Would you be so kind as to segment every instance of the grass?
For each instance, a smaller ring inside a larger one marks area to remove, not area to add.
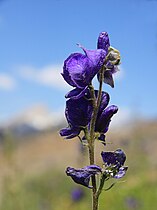
[[[83,199],[78,202],[73,202],[71,198],[71,192],[77,185],[72,182],[70,178],[65,176],[63,173],[52,170],[41,175],[32,177],[25,179],[19,179],[14,182],[14,180],[8,177],[5,181],[1,203],[0,209],[3,210],[43,210],[76,210],[91,209],[90,204],[90,190],[83,188],[85,194]],[[113,210],[124,210],[128,209],[149,210],[153,210],[157,209],[157,203],[155,202],[157,197],[157,180],[151,181],[145,174],[141,174],[134,176],[130,174],[126,177],[124,182],[120,181],[109,191],[103,191],[100,198],[100,210],[108,209]],[[109,186],[109,182],[105,187]]]
[[[7,140],[7,144],[1,149],[0,156],[0,210],[86,210],[91,209],[91,199],[90,190],[83,187],[84,192],[84,196],[79,202],[74,202],[71,197],[71,193],[74,188],[79,186],[73,182],[70,177],[67,177],[64,172],[66,165],[81,167],[86,164],[86,158],[85,160],[80,156],[78,148],[78,141],[63,141],[59,139],[57,134],[52,134],[51,133],[38,136],[33,140],[35,141],[30,140],[26,143],[22,143],[18,145],[13,145],[13,140]],[[108,144],[106,150],[113,150],[119,147],[125,150],[127,155],[127,164],[129,167],[127,174],[122,180],[118,181],[112,189],[108,191],[104,190],[100,197],[100,210],[157,210],[157,204],[156,200],[157,196],[157,155],[156,151],[157,145],[156,136],[157,138],[156,126],[149,126],[138,128],[125,136],[120,133],[108,137],[114,144]],[[105,188],[107,188],[116,180],[112,180],[106,183]],[[97,163],[101,164],[100,159],[98,159]],[[103,147],[97,149],[102,151]],[[9,146],[9,141],[11,142],[11,146]]]

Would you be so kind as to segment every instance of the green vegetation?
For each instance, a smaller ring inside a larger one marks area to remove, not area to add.
[[[0,209],[3,210],[42,210],[58,210],[62,209],[66,210],[77,210],[90,209],[90,199],[89,190],[84,188],[85,192],[85,196],[80,202],[74,203],[71,199],[71,191],[77,186],[72,183],[70,179],[63,174],[52,171],[43,174],[43,175],[35,177],[30,177],[29,179],[16,181],[7,179],[4,186]],[[152,181],[143,174],[137,177],[130,174],[126,179],[124,183],[120,181],[109,191],[104,191],[101,196],[100,203],[100,208],[101,210],[105,209],[116,210],[136,209],[141,210],[157,209],[157,203],[154,201],[157,197],[157,180]]]
[[[91,209],[90,194],[90,190],[83,187],[84,192],[84,196],[80,201],[76,202],[72,201],[71,196],[72,189],[79,186],[70,180],[72,179],[66,176],[64,172],[65,166],[71,165],[72,166],[77,164],[72,157],[77,156],[78,141],[72,141],[68,143],[59,139],[58,134],[44,134],[43,136],[37,137],[38,140],[31,141],[14,146],[12,141],[9,138],[3,148],[1,145],[0,152],[1,159],[0,170],[0,210],[86,210]],[[118,181],[113,188],[108,191],[103,191],[100,198],[100,210],[157,210],[157,204],[156,200],[157,196],[157,155],[156,151],[157,145],[156,136],[157,138],[156,124],[150,124],[150,126],[144,125],[133,130],[133,132],[125,135],[122,132],[118,134],[113,134],[108,138],[113,144],[107,144],[107,150],[116,149],[117,145],[124,149],[127,155],[127,164],[129,167],[127,174],[123,179]],[[47,164],[47,167],[41,167],[33,170],[34,166],[40,162],[43,158],[47,158],[43,161],[43,165]],[[79,167],[83,165],[82,160],[78,155],[78,163]],[[105,185],[106,190],[115,180],[108,182]],[[58,155],[59,147],[61,152],[65,152],[63,156]],[[6,170],[7,167],[7,173],[2,176],[2,172]],[[11,142],[11,146],[9,146],[9,142]],[[37,161],[34,165],[33,161]],[[56,160],[58,156],[60,159]]]

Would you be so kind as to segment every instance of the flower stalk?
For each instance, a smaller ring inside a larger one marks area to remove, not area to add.
[[[94,129],[95,131],[95,126],[97,115],[99,108],[101,100],[102,88],[103,80],[104,70],[104,66],[100,69],[99,86],[98,96],[96,99],[95,94],[94,88],[91,83],[89,86],[89,87],[92,100],[93,110],[93,112],[91,120],[90,132],[88,144],[89,146],[89,155],[90,165],[96,164],[95,163],[95,134]],[[92,208],[93,210],[97,210],[98,208],[98,197],[97,192],[96,179],[95,175],[91,177],[92,183],[92,187],[93,185],[92,192]]]
[[[69,126],[60,130],[60,135],[67,139],[71,139],[78,136],[80,141],[84,146],[88,146],[89,156],[89,165],[79,169],[76,169],[68,166],[65,173],[72,178],[75,183],[80,184],[92,190],[92,210],[98,210],[99,202],[99,197],[103,189],[104,184],[108,179],[113,178],[118,179],[123,177],[127,171],[127,167],[123,165],[126,159],[125,153],[120,148],[113,152],[101,152],[102,159],[105,167],[102,168],[95,164],[95,141],[97,140],[105,145],[106,145],[106,132],[108,131],[112,116],[117,113],[118,107],[114,105],[108,106],[110,98],[109,94],[103,91],[103,82],[114,88],[113,74],[118,71],[118,66],[120,63],[120,55],[119,51],[111,47],[107,32],[102,32],[99,36],[96,50],[88,50],[80,45],[85,54],[77,53],[73,53],[65,60],[62,75],[65,81],[75,89],[66,94],[66,104],[65,115]],[[92,81],[95,76],[97,76],[99,83],[99,89],[95,91]],[[81,131],[84,131],[84,137],[80,136]],[[98,175],[99,182],[97,184],[96,176]]]

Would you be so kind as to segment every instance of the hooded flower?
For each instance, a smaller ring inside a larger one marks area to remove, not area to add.
[[[110,99],[109,94],[103,91],[102,93],[100,106],[99,108],[97,117],[95,127],[95,132],[99,132],[99,133],[103,134],[107,132],[109,127],[109,125],[111,121],[112,116],[117,113],[118,109],[118,107],[114,105],[112,105],[108,107],[107,106],[108,104]],[[103,139],[103,135],[101,135],[100,139],[102,140]],[[96,97],[97,95],[97,90],[96,92]]]
[[[67,83],[72,86],[80,89],[84,89],[91,81],[101,68],[102,67],[107,53],[106,52],[104,49],[90,50],[85,49],[82,47],[81,47],[83,50],[85,54],[78,53],[74,53],[69,56],[65,61],[64,63],[62,76]]]
[[[106,172],[110,176],[114,178],[118,178],[116,179],[122,178],[125,174],[128,168],[128,167],[123,166],[126,159],[126,155],[125,154],[121,149],[117,149],[116,151],[112,152],[102,152],[101,155],[104,163],[106,167],[105,173]]]
[[[113,77],[112,75],[118,71],[118,66],[120,62],[120,55],[119,51],[115,49],[110,46],[109,36],[108,36],[107,32],[101,32],[99,35],[97,44],[97,48],[99,49],[103,49],[107,52],[107,56],[104,64],[106,69],[104,73],[104,83],[108,84],[112,87],[114,87],[114,82]],[[99,81],[99,72],[97,75]]]
[[[110,47],[110,43],[108,33],[106,32],[101,32],[99,35],[97,45],[97,49],[104,49],[108,54],[108,48]]]
[[[78,184],[84,185],[85,186],[89,188],[91,188],[93,187],[89,185],[90,179],[90,177],[99,173],[101,173],[102,170],[101,167],[100,167],[96,165],[91,165],[80,169],[77,169],[70,167],[67,168],[66,171],[67,176],[71,176],[71,177],[74,181],[75,182]]]
[[[75,137],[78,136],[83,127],[87,126],[89,123],[91,118],[92,112],[92,106],[91,101],[86,99],[83,97],[80,98],[76,100],[72,99],[67,100],[66,105],[65,114],[67,121],[69,125],[67,128],[64,128],[60,130],[60,135],[62,136],[66,136],[66,139],[70,139]]]

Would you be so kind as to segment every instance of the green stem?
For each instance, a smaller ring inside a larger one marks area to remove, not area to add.
[[[97,98],[96,99],[94,88],[91,83],[89,86],[89,87],[91,95],[92,102],[93,108],[93,112],[91,121],[90,126],[90,133],[88,135],[88,139],[89,155],[90,165],[93,165],[95,162],[94,146],[95,136],[95,130],[94,132],[96,120],[98,111],[101,101],[102,88],[103,80],[104,70],[104,66],[100,71],[100,77],[99,89]],[[94,202],[92,204],[93,208],[91,209],[96,210],[98,210],[98,201],[97,190],[96,179],[95,175],[93,176],[92,177],[92,187],[93,185],[92,191],[93,197],[92,201]],[[88,131],[86,129],[85,135],[86,135]]]
[[[99,197],[102,191],[106,177],[103,173],[100,180],[100,184],[99,187],[97,191],[97,199],[99,199]]]
[[[93,107],[93,111],[90,127],[90,132],[89,136],[90,134],[89,145],[89,153],[90,165],[93,165],[95,163],[94,150],[94,145],[95,133],[94,131],[95,125],[97,114],[97,105],[96,101],[95,92],[93,87],[91,83],[89,86],[89,87],[91,95]],[[96,198],[96,194],[97,188],[96,183],[96,179],[95,175],[93,176],[92,177],[92,187],[93,185],[92,191],[92,195],[93,195],[92,199],[93,203],[92,202],[93,210],[97,210],[98,208],[98,200]]]

